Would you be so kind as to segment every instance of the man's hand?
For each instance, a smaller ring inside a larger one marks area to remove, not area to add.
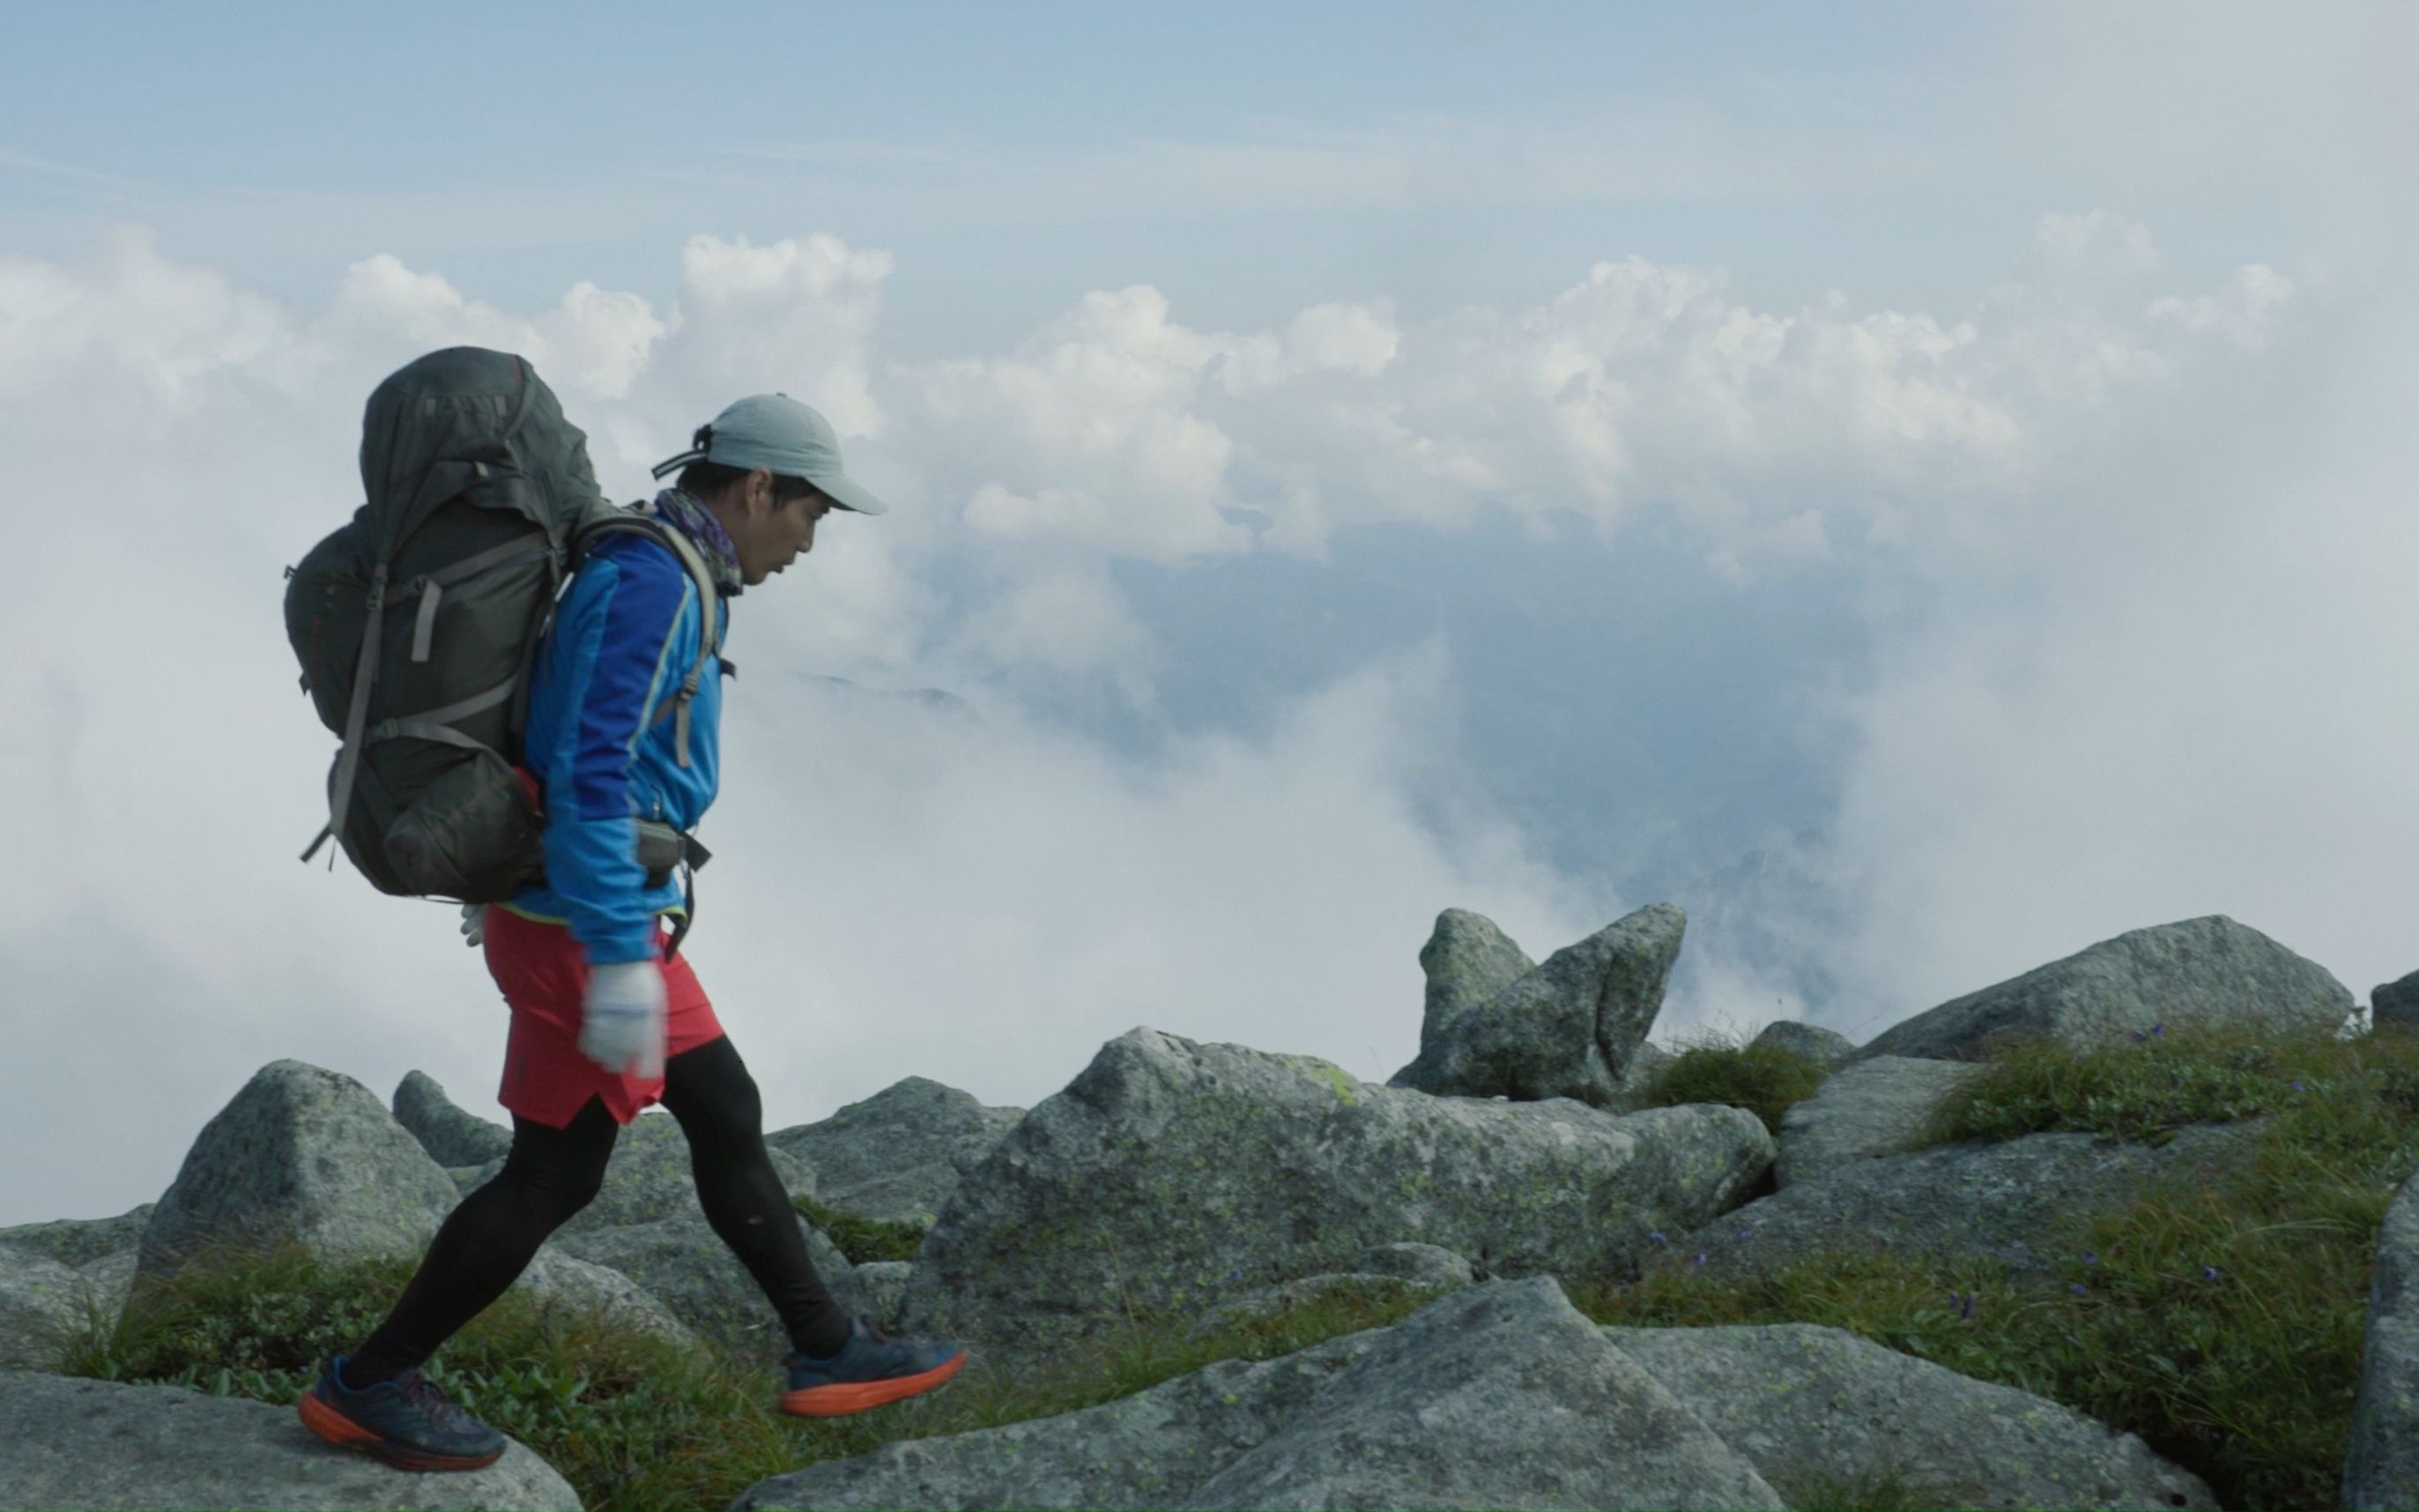
[[[586,993],[584,1021],[578,1041],[579,1050],[607,1071],[650,1079],[662,1076],[666,1046],[667,995],[662,967],[651,960],[592,966]]]
[[[482,945],[484,938],[484,928],[486,904],[469,903],[462,906],[462,922],[460,928],[467,946],[476,948]]]

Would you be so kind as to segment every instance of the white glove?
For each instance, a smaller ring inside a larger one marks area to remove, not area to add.
[[[486,904],[469,903],[462,906],[462,922],[460,928],[467,946],[476,948],[482,945],[484,938],[484,927]]]
[[[606,1070],[650,1079],[663,1075],[667,1027],[667,994],[661,964],[650,960],[592,966],[585,996],[583,1025],[577,1043],[580,1051]]]

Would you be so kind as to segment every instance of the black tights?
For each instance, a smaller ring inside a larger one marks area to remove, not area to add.
[[[345,1365],[346,1383],[359,1388],[415,1367],[512,1286],[548,1236],[597,1195],[615,1142],[617,1125],[601,1100],[593,1099],[561,1131],[515,1116],[513,1143],[499,1175],[466,1197],[448,1216],[394,1310]],[[727,1036],[668,1058],[662,1102],[679,1122],[689,1144],[700,1202],[716,1232],[746,1266],[778,1313],[795,1349],[819,1357],[835,1353],[847,1340],[851,1320],[833,1301],[809,1257],[802,1225],[765,1151],[759,1091]]]

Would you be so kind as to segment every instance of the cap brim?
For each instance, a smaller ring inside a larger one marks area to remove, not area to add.
[[[843,473],[833,473],[809,479],[817,488],[830,496],[839,506],[855,512],[870,515],[886,514],[887,506],[860,485]]]

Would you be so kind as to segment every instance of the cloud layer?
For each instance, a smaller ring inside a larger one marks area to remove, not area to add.
[[[194,1129],[263,1061],[294,1055],[388,1088],[419,1065],[485,1112],[503,1011],[444,911],[293,864],[315,826],[328,753],[279,636],[279,573],[351,507],[360,403],[381,376],[429,347],[467,341],[522,351],[554,382],[619,496],[731,397],[780,388],[825,409],[856,473],[895,503],[880,521],[839,521],[799,574],[739,605],[726,779],[695,957],[780,1122],[816,1117],[912,1072],[1018,1103],[1055,1091],[1102,1041],[1135,1025],[1322,1056],[1379,1079],[1415,1048],[1421,941],[1443,906],[1486,911],[1540,957],[1647,902],[1625,877],[1548,865],[1539,836],[1505,817],[1452,638],[1414,635],[1312,683],[1272,667],[1281,716],[1255,734],[1201,728],[1161,696],[1172,658],[1217,656],[1119,588],[1121,564],[1214,574],[1256,556],[1323,562],[1343,531],[1401,531],[1445,542],[1491,520],[1610,560],[1656,540],[1711,594],[1764,594],[1818,566],[1851,586],[1880,650],[1824,687],[1703,690],[1851,733],[1837,802],[1700,903],[1666,1029],[1815,1010],[1857,1034],[2117,932],[2202,912],[2229,912],[2348,973],[2382,974],[2397,948],[2392,841],[2419,824],[2383,721],[2410,702],[2414,618],[2395,580],[2411,370],[2381,292],[2261,264],[2180,287],[2144,226],[2099,211],[2052,214],[1963,312],[1749,307],[1713,269],[1606,260],[1543,303],[1404,322],[1385,301],[1314,304],[1266,332],[1197,330],[1149,285],[1090,292],[1008,350],[903,363],[881,349],[888,255],[832,238],[689,239],[670,305],[581,284],[535,315],[501,310],[390,255],[359,262],[316,311],[270,301],[129,230],[77,264],[0,257],[0,442],[21,465],[0,749],[34,863],[9,871],[0,960],[26,994],[11,1048],[45,1068],[8,1106],[8,1137],[91,1149],[91,1164],[0,1186],[0,1222],[120,1209],[157,1194]],[[1653,739],[1663,711],[1596,709],[1582,673],[1514,740]],[[972,716],[799,679],[799,671],[965,694]],[[1157,728],[1147,756],[1105,742],[1086,708]],[[1520,582],[1484,584],[1518,615]]]

